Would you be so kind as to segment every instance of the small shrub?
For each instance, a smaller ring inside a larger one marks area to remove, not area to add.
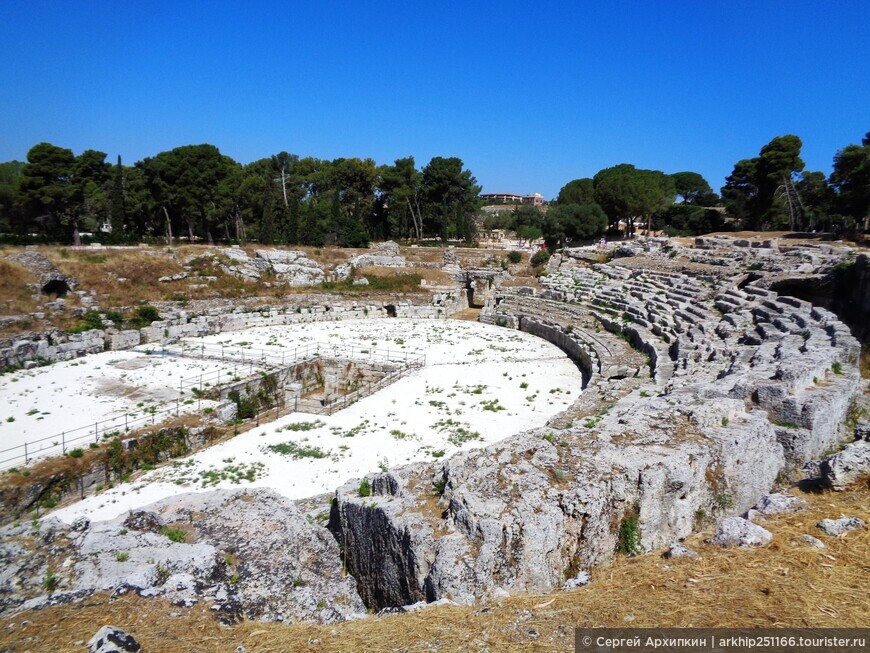
[[[432,456],[435,458],[440,458],[444,456],[446,451],[442,450],[437,450],[432,452]]]
[[[161,530],[161,534],[168,538],[173,542],[177,543],[181,543],[185,542],[186,538],[186,534],[184,530],[178,527],[163,527]]]
[[[837,375],[841,375],[842,373],[842,364],[838,361],[837,361],[832,364],[831,369],[833,373]]]
[[[136,315],[137,319],[150,325],[150,323],[160,320],[158,309],[150,305],[144,305],[137,308]]]
[[[157,576],[157,580],[160,585],[164,584],[171,574],[170,573],[169,569],[158,563],[155,569]]]
[[[129,553],[125,552],[118,552],[116,555],[116,560],[119,562],[125,562],[129,560]]]
[[[433,493],[439,495],[437,496],[442,496],[444,492],[446,485],[446,479],[442,478],[433,483]]]
[[[513,264],[517,264],[521,262],[522,258],[522,252],[514,250],[508,253],[507,257],[509,262]]]
[[[68,452],[68,456],[72,458],[79,458],[83,457],[84,453],[84,451],[80,448],[77,448],[73,449]]]
[[[238,390],[233,390],[226,396],[237,405],[237,417],[242,420],[254,417],[258,411],[259,405],[259,400],[257,396],[252,396],[242,397]]]
[[[733,505],[733,498],[730,494],[726,493],[718,493],[714,498],[714,500],[719,509],[725,511]]]
[[[98,311],[90,310],[80,317],[78,323],[73,328],[69,329],[69,333],[80,333],[95,329],[103,329],[103,323],[102,318]]]
[[[535,252],[535,254],[531,257],[530,262],[531,266],[536,268],[546,264],[550,260],[550,255],[548,251],[544,249],[540,249]]]
[[[363,479],[360,484],[359,488],[358,493],[360,497],[367,497],[371,496],[372,491],[370,482],[367,477]]]
[[[619,529],[617,547],[617,551],[626,555],[634,555],[640,551],[640,531],[638,523],[638,516],[635,514],[629,514],[624,517]]]
[[[57,588],[58,584],[58,580],[51,568],[47,568],[45,576],[42,585],[45,590],[50,594]]]
[[[722,427],[727,427],[729,423],[729,418],[727,417],[722,417],[721,422]]]

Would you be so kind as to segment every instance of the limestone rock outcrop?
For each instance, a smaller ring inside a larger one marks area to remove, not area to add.
[[[163,595],[178,605],[189,606],[204,599],[221,619],[230,623],[242,616],[252,619],[330,623],[366,612],[352,577],[344,574],[338,545],[326,529],[311,524],[291,502],[267,489],[243,491],[222,490],[179,495],[110,521],[91,523],[83,520],[68,526],[54,519],[0,528],[0,614],[83,598],[100,589],[119,594],[133,591],[143,596]],[[50,594],[45,594],[47,573],[53,578]]]

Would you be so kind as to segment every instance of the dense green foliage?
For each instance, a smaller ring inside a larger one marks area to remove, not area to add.
[[[99,232],[99,240],[106,243],[151,240],[168,242],[172,240],[242,242],[252,240],[264,243],[366,247],[371,239],[436,237],[472,241],[476,234],[474,216],[478,208],[480,187],[459,158],[435,157],[419,171],[412,157],[397,160],[393,165],[378,166],[372,159],[344,158],[328,161],[281,152],[243,166],[209,144],[181,146],[137,162],[131,167],[105,162],[106,154],[89,149],[76,157],[71,150],[42,142],[29,150],[26,163],[12,162],[0,164],[0,234],[78,243],[81,234]]]
[[[707,208],[685,204],[674,204],[655,214],[653,221],[653,229],[662,231],[672,236],[695,236],[707,233],[726,230],[726,225],[724,221],[724,216],[720,211],[713,208]]]
[[[209,144],[181,146],[127,166],[107,163],[105,153],[89,149],[76,156],[71,150],[41,142],[29,150],[26,162],[0,162],[0,242],[15,244],[43,242],[77,242],[91,233],[103,243],[183,240],[364,247],[372,240],[413,238],[422,243],[433,239],[472,242],[476,236],[480,186],[460,158],[436,157],[419,170],[413,157],[399,158],[391,165],[378,165],[372,159],[341,158],[330,161],[281,152],[243,166]],[[849,145],[835,154],[830,179],[821,172],[804,170],[801,139],[793,135],[778,136],[761,148],[758,156],[737,161],[718,198],[702,175],[688,170],[672,174],[620,164],[566,183],[548,210],[522,204],[487,217],[484,227],[514,230],[519,238],[531,242],[543,237],[548,249],[592,241],[607,233],[630,235],[649,228],[686,235],[731,229],[775,229],[845,231],[870,228],[870,133],[858,144]]]
[[[778,136],[762,147],[757,157],[737,161],[722,190],[722,198],[729,217],[738,228],[765,230],[822,230],[840,232],[857,228],[867,230],[870,219],[870,133],[857,145],[849,145],[834,155],[834,170],[828,180],[822,172],[806,171],[801,155],[802,141],[795,135]]]

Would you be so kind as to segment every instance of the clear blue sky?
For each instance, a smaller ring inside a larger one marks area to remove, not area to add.
[[[548,2],[345,2],[215,1],[83,2],[3,0],[0,33],[4,62],[0,69],[0,161],[24,158],[29,147],[44,140],[80,152],[91,147],[132,162],[179,145],[209,142],[243,164],[282,150],[324,158],[361,156],[383,163],[412,154],[422,166],[433,156],[459,156],[488,192],[540,192],[550,199],[568,181],[623,162],[670,172],[697,170],[718,190],[738,159],[754,156],[772,137],[792,132],[803,138],[807,168],[829,172],[834,151],[859,140],[870,128],[870,4],[867,0],[802,2],[743,0]]]

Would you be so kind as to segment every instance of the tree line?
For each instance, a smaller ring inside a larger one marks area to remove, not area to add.
[[[128,242],[153,240],[215,241],[365,247],[371,239],[431,238],[472,240],[475,234],[474,217],[479,207],[480,185],[458,157],[435,157],[420,170],[412,157],[400,158],[391,165],[377,165],[372,159],[341,158],[330,161],[281,152],[243,166],[210,144],[182,146],[136,162],[133,166],[107,163],[105,153],[89,149],[76,156],[71,150],[42,142],[29,150],[26,163],[14,161],[0,164],[0,233],[30,234],[67,242],[78,242],[81,233],[101,231],[100,242]]]
[[[281,152],[243,166],[209,144],[182,146],[139,161],[132,166],[106,163],[106,153],[87,149],[76,157],[71,150],[41,142],[27,153],[27,161],[0,163],[0,234],[31,234],[48,239],[75,243],[82,232],[109,231],[98,236],[103,243],[165,240],[244,242],[360,247],[372,240],[411,238],[474,241],[479,223],[488,228],[508,228],[529,241],[544,238],[548,248],[596,239],[604,234],[633,236],[637,231],[664,231],[672,235],[696,235],[724,229],[856,232],[870,228],[870,133],[858,144],[848,145],[834,155],[832,174],[804,170],[801,139],[793,135],[778,136],[761,148],[758,156],[737,162],[718,196],[700,173],[685,171],[672,174],[620,164],[565,184],[546,210],[525,205],[481,219],[478,181],[457,157],[435,157],[419,170],[413,157],[400,158],[390,165],[377,165],[372,159],[341,158],[330,161]]]
[[[839,232],[867,231],[870,221],[870,131],[859,144],[850,144],[834,154],[832,173],[828,177],[822,172],[805,170],[805,164],[801,157],[802,140],[796,135],[787,135],[774,138],[761,149],[758,156],[737,162],[722,189],[723,204],[732,220],[742,228],[754,230],[785,230],[800,231],[819,230]]]
[[[486,227],[513,229],[523,238],[544,238],[549,249],[568,243],[587,241],[605,235],[632,235],[639,229],[665,232],[671,235],[698,235],[713,231],[752,230],[830,231],[838,234],[866,232],[870,226],[870,136],[869,132],[859,144],[848,145],[834,155],[832,175],[806,170],[800,155],[802,140],[794,134],[776,137],[763,147],[757,157],[738,161],[721,191],[721,197],[714,192],[701,174],[689,171],[667,174],[661,171],[639,169],[629,163],[602,169],[594,177],[576,179],[564,185],[546,212],[530,206],[519,206],[511,213],[496,214],[487,218]]]

